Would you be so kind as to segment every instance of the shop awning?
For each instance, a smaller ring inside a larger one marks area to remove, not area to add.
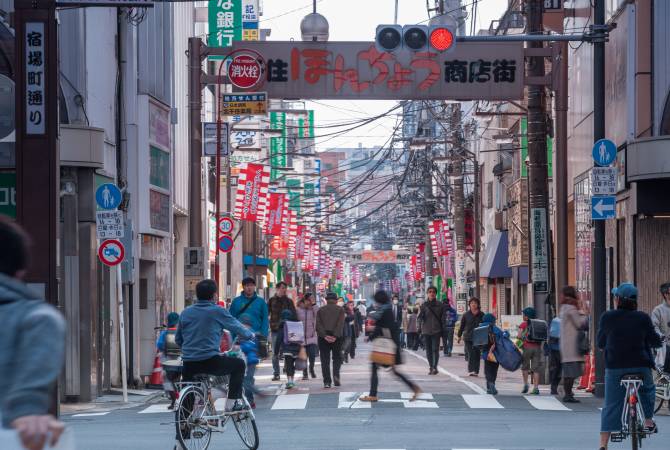
[[[258,257],[256,257],[255,264],[257,266],[269,266],[270,260],[266,258]],[[254,261],[253,260],[253,256],[251,255],[244,255],[243,260],[243,264],[246,265],[252,265]]]
[[[489,237],[487,241],[485,254],[481,262],[480,273],[480,277],[485,278],[512,278],[512,270],[508,265],[508,242],[507,231],[494,231]]]

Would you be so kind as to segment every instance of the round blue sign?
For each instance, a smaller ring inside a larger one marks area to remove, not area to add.
[[[617,153],[617,149],[615,144],[611,140],[605,139],[599,139],[594,145],[592,151],[592,155],[594,162],[597,166],[610,166],[616,159]]]
[[[220,252],[226,253],[230,252],[233,249],[234,243],[233,239],[229,236],[225,235],[220,238],[218,242],[218,248]]]
[[[111,183],[103,184],[97,188],[95,197],[97,205],[102,209],[107,210],[116,210],[119,206],[121,202],[122,198],[121,192],[117,186]]]

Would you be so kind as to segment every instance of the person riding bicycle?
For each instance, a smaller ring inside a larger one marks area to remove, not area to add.
[[[225,329],[229,330],[243,340],[254,340],[254,333],[245,327],[224,308],[218,306],[214,300],[217,290],[217,285],[214,280],[206,279],[199,282],[196,286],[197,301],[183,311],[180,317],[175,340],[182,350],[183,367],[182,371],[183,381],[192,381],[196,374],[207,374],[217,376],[229,375],[228,396],[225,406],[225,412],[238,411],[246,409],[246,405],[238,400],[242,398],[243,382],[246,367],[243,359],[220,354],[219,349],[222,334]]]
[[[651,315],[652,322],[657,332],[661,337],[666,339],[665,348],[658,352],[657,361],[656,359],[657,366],[662,367],[664,372],[670,373],[670,288],[670,283],[665,283],[660,286],[660,291],[663,298],[663,302],[654,308]]]
[[[606,450],[611,433],[622,430],[621,418],[626,392],[620,381],[623,375],[638,373],[643,376],[643,383],[638,392],[640,401],[645,416],[644,433],[656,432],[656,426],[653,420],[655,388],[651,370],[654,366],[654,360],[651,349],[661,346],[661,339],[654,329],[651,319],[646,313],[637,310],[638,289],[632,283],[623,283],[611,291],[616,299],[617,309],[608,311],[602,315],[598,329],[597,346],[605,352],[605,400],[601,415],[600,450]]]
[[[175,312],[170,312],[167,317],[167,329],[162,331],[157,339],[156,346],[160,354],[160,359],[163,370],[163,387],[171,402],[168,409],[173,409],[177,398],[177,393],[174,383],[179,380],[181,373],[181,349],[176,342],[176,333],[179,320],[179,314]]]

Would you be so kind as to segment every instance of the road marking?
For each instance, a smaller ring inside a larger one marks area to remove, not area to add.
[[[144,414],[163,413],[167,413],[172,412],[172,411],[168,409],[169,404],[154,404],[156,405],[152,405],[145,409],[141,411],[139,411],[139,414]]]
[[[438,371],[443,374],[448,376],[453,379],[465,385],[473,391],[478,394],[486,394],[486,392],[483,388],[476,384],[446,370],[439,366],[437,367]],[[411,350],[405,350],[410,354],[415,357],[423,361],[428,364],[427,359]]]
[[[552,396],[530,396],[526,395],[528,396],[524,396],[529,403],[534,407],[539,410],[566,411],[571,411],[571,409],[567,407],[554,397]]]
[[[418,396],[417,400],[433,400],[434,398],[432,394],[430,393],[422,393]],[[410,399],[414,396],[414,392],[401,392],[400,394],[402,399]]]
[[[108,412],[87,413],[81,413],[73,415],[72,417],[84,417],[103,416],[109,414],[109,410]]]
[[[288,410],[305,409],[308,401],[309,394],[293,394],[291,395],[281,395],[277,397],[271,409],[274,410]]]
[[[493,395],[487,394],[476,395],[468,394],[463,394],[462,397],[469,407],[475,409],[503,409],[504,407],[495,399]]]
[[[343,408],[360,409],[371,408],[372,406],[371,402],[363,402],[359,400],[359,396],[364,394],[363,393],[351,392],[340,392],[338,398],[338,408]]]

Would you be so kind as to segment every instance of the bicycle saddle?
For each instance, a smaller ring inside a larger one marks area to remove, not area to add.
[[[633,380],[642,381],[644,377],[643,374],[637,373],[628,373],[630,374],[626,374],[621,377],[621,380]]]

